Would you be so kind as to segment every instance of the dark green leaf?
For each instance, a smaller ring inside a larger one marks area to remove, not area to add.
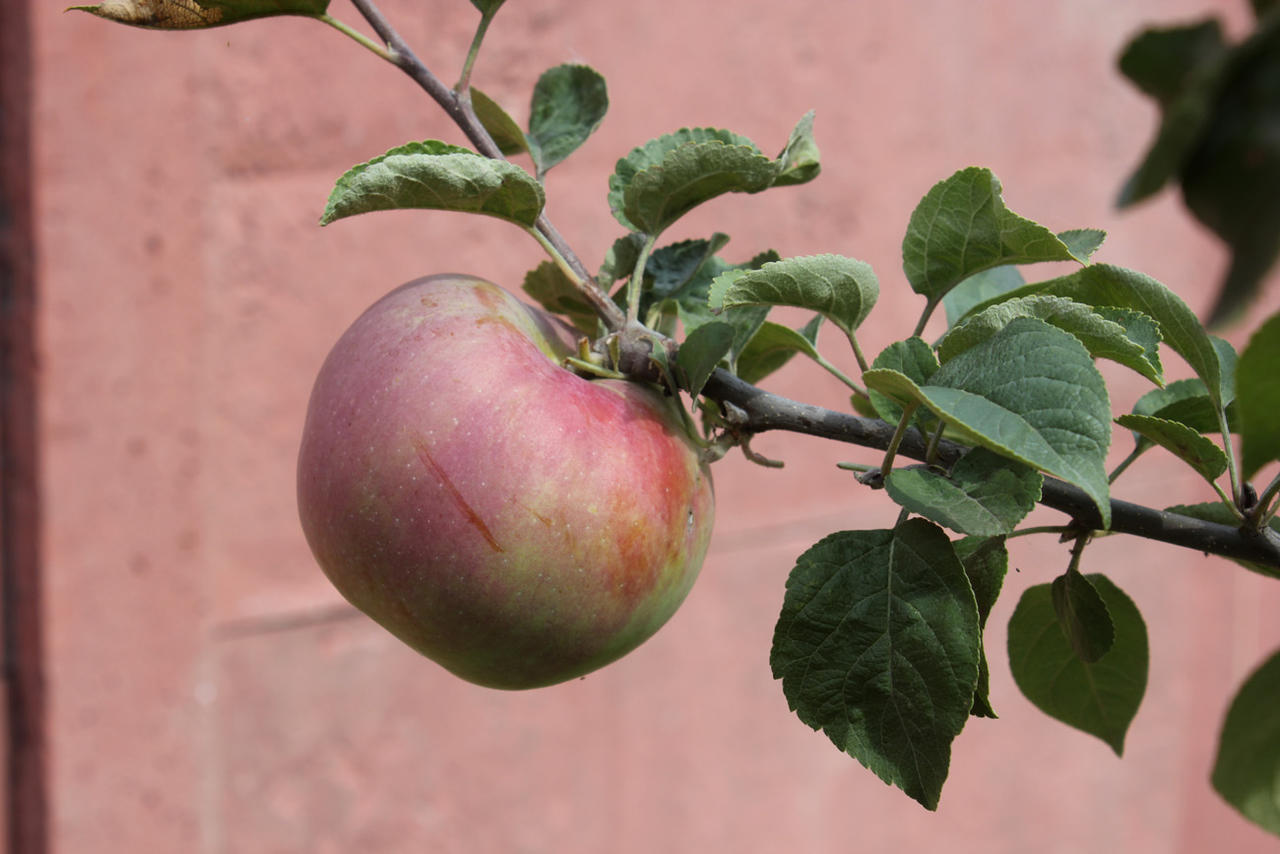
[[[687,381],[686,390],[694,397],[701,393],[702,388],[722,359],[727,356],[733,343],[736,330],[729,322],[716,321],[702,325],[689,334],[678,350],[676,360]]]
[[[432,209],[478,213],[497,217],[528,228],[533,226],[545,203],[542,188],[532,176],[513,164],[480,156],[459,147],[436,141],[426,141],[398,147],[366,163],[355,166],[337,180],[321,220],[322,225],[350,216],[373,211],[397,209]]]
[[[1125,736],[1145,693],[1149,657],[1146,627],[1134,602],[1103,575],[1087,576],[1109,612],[1115,630],[1112,648],[1096,662],[1086,663],[1076,655],[1057,617],[1050,584],[1033,585],[1024,592],[1008,624],[1008,649],[1012,675],[1021,692],[1043,712],[1075,728],[1100,738],[1120,756],[1123,750]]]
[[[830,535],[802,554],[790,575],[770,658],[773,675],[781,680],[789,704],[803,722],[826,733],[836,745],[931,810],[936,808],[949,765],[951,742],[962,729],[973,705],[980,653],[980,629],[974,593],[950,542],[939,528],[923,520],[910,519],[891,530],[847,531]]]
[[[579,331],[590,337],[595,337],[599,329],[598,317],[593,307],[557,265],[549,261],[545,261],[525,275],[523,290],[550,312],[567,317]]]
[[[990,537],[1011,533],[1019,522],[1033,509],[1041,494],[1042,476],[1035,470],[982,448],[976,448],[965,454],[954,466],[949,476],[922,466],[896,468],[885,477],[885,487],[891,498],[906,509],[963,534]]]
[[[519,125],[502,107],[481,90],[471,86],[470,92],[473,109],[477,117],[503,154],[508,156],[523,153],[529,150],[526,137]]]
[[[72,6],[68,9],[83,11],[111,21],[144,28],[168,30],[200,29],[226,25],[263,17],[284,15],[319,16],[326,12],[329,0],[107,0],[97,5]]]
[[[801,184],[813,180],[820,172],[820,154],[813,135],[814,111],[809,111],[797,124],[793,130],[786,146],[779,156],[780,170],[774,182],[774,186],[783,186]]]
[[[607,290],[616,282],[627,278],[632,275],[645,241],[643,235],[634,232],[614,241],[607,253],[596,278],[601,287]]]
[[[960,559],[975,595],[978,609],[980,630],[984,631],[989,614],[999,596],[1008,567],[1008,554],[1004,537],[968,537],[952,543]],[[971,716],[997,718],[996,714],[990,703],[989,692],[989,669],[984,645],[980,651],[979,674]]]
[[[1087,664],[1097,663],[1113,646],[1115,639],[1115,629],[1105,602],[1087,577],[1073,568],[1052,581],[1051,590],[1053,604],[1060,626],[1077,658]]]
[[[1212,784],[1222,797],[1251,821],[1273,834],[1280,835],[1280,715],[1276,715],[1276,698],[1280,696],[1280,652],[1276,652],[1253,672],[1242,686],[1228,709],[1221,732],[1212,777]]]
[[[802,353],[815,360],[819,357],[816,347],[816,339],[823,316],[818,314],[806,326],[798,330],[766,320],[748,341],[737,358],[735,367],[737,376],[750,384],[757,384],[763,379],[786,364],[795,353]]]
[[[608,96],[604,78],[592,68],[582,65],[563,64],[552,68],[542,74],[536,84],[532,98],[528,138],[530,151],[540,176],[569,156],[597,129],[607,110]]]
[[[1110,504],[1105,459],[1110,440],[1110,407],[1106,387],[1086,349],[1075,337],[1035,318],[1016,318],[993,337],[964,352],[941,367],[925,385],[919,385],[899,372],[872,368],[862,375],[868,387],[903,401],[918,400],[968,440],[1079,486],[1096,502],[1105,528],[1110,524]]]
[[[753,271],[732,271],[717,277],[711,288],[709,304],[713,311],[743,305],[785,305],[818,311],[847,333],[852,333],[865,318],[875,304],[878,294],[878,283],[872,269],[864,262],[838,255],[821,255],[791,258],[768,263]]]
[[[1143,415],[1129,414],[1118,417],[1116,421],[1119,425],[1131,430],[1152,442],[1165,448],[1185,462],[1204,478],[1211,483],[1223,474],[1227,467],[1227,457],[1220,447],[1197,431],[1179,422]]]
[[[1142,90],[1160,102],[1163,114],[1160,128],[1147,155],[1124,185],[1118,200],[1120,207],[1132,205],[1154,194],[1179,173],[1212,117],[1212,103],[1220,84],[1226,48],[1218,21],[1210,20],[1188,26],[1147,30],[1134,39],[1126,48],[1120,59],[1120,70]]]
[[[1251,478],[1263,465],[1280,458],[1280,312],[1271,317],[1256,330],[1240,358],[1237,369],[1238,401],[1242,454],[1242,477]]]
[[[939,300],[953,287],[971,275],[1001,265],[1051,261],[1084,260],[1075,258],[1068,247],[1051,231],[1010,211],[1004,204],[999,180],[989,170],[970,167],[935,185],[923,198],[912,214],[902,248],[904,270],[913,289],[933,301]]]

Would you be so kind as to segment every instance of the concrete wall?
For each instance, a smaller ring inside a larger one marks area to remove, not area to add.
[[[460,137],[407,78],[319,23],[285,19],[196,33],[152,34],[32,2],[40,419],[51,839],[56,852],[415,852],[880,851],[944,845],[952,852],[1263,851],[1273,843],[1217,799],[1207,781],[1216,729],[1236,684],[1280,639],[1275,586],[1199,554],[1117,538],[1090,547],[1085,568],[1110,573],[1146,613],[1153,651],[1150,685],[1121,761],[1100,742],[1045,718],[1018,694],[1003,659],[1004,626],[1022,588],[1060,573],[1068,557],[1060,544],[1022,540],[988,634],[997,721],[973,720],[957,742],[940,810],[930,815],[795,720],[768,669],[768,647],[787,572],[801,549],[833,529],[889,524],[896,512],[833,465],[873,454],[794,436],[762,436],[756,448],[788,464],[776,472],[731,457],[716,469],[721,518],[702,579],[675,620],[637,653],[585,680],[534,693],[497,693],[460,683],[345,607],[312,562],[295,518],[293,462],[310,382],[329,345],[362,308],[398,283],[428,272],[468,271],[514,287],[541,256],[531,240],[499,221],[424,211],[377,214],[316,228],[331,182],[347,167],[410,139]],[[967,164],[989,165],[1003,180],[1010,206],[1055,228],[1101,226],[1111,233],[1101,257],[1154,275],[1203,308],[1226,261],[1218,243],[1183,215],[1173,194],[1120,216],[1111,201],[1154,132],[1155,109],[1113,71],[1120,47],[1143,24],[1221,13],[1237,35],[1248,21],[1244,0],[1018,3],[652,0],[644,5],[515,0],[500,12],[474,79],[522,120],[533,79],[552,63],[586,61],[608,78],[613,108],[597,136],[549,177],[550,215],[593,268],[618,231],[603,200],[613,160],[652,135],[692,123],[731,127],[775,151],[803,112],[815,107],[825,172],[815,185],[713,202],[681,224],[680,235],[733,234],[728,254],[841,252],[872,262],[885,289],[862,344],[870,354],[908,331],[921,305],[901,279],[900,240],[909,212],[931,184]],[[446,81],[454,79],[476,15],[463,0],[394,0],[383,9]],[[1154,453],[1126,476],[1118,495],[1143,502],[1200,494],[1194,479],[1169,480]],[[767,385],[793,397],[842,407],[842,389],[816,368],[796,364]],[[1141,384],[1115,371],[1117,407],[1141,394]],[[356,12],[335,2],[333,14],[355,23]]]

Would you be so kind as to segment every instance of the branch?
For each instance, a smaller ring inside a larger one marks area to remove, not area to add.
[[[746,414],[739,429],[751,434],[775,430],[795,432],[885,451],[893,439],[895,426],[879,420],[861,417],[802,403],[760,389],[718,369],[703,389],[703,394],[718,401],[732,403]],[[1228,558],[1280,567],[1280,536],[1268,529],[1258,533],[1155,509],[1112,498],[1112,532],[1133,535]],[[1102,522],[1096,506],[1083,490],[1055,478],[1045,477],[1040,504],[1070,515],[1075,523],[1091,529],[1100,529]],[[916,460],[926,460],[929,440],[914,428],[903,437],[897,452]],[[954,463],[968,448],[945,440],[938,443],[938,458],[945,464]]]
[[[391,51],[390,60],[420,86],[445,112],[481,154],[492,159],[506,160],[493,139],[476,116],[468,100],[450,88],[421,61],[371,0],[352,0],[353,4]],[[579,278],[579,290],[610,329],[616,331],[625,326],[625,316],[618,307],[597,284],[585,265],[543,213],[538,218],[535,227]]]

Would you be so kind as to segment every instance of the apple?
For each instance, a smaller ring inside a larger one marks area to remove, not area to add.
[[[584,675],[630,652],[661,627],[685,599],[699,572],[710,539],[715,507],[710,473],[672,401],[650,386],[629,380],[586,379],[562,366],[565,357],[577,352],[574,331],[554,317],[527,306],[494,284],[457,274],[410,281],[375,303],[343,334],[323,364],[310,397],[298,460],[298,502],[303,531],[319,565],[345,598],[411,647],[469,682],[515,690],[549,685]]]

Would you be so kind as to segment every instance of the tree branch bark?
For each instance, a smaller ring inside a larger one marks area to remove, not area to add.
[[[772,430],[785,430],[880,450],[886,449],[895,430],[894,425],[792,400],[755,387],[722,370],[717,370],[704,388],[703,394],[718,401],[732,403],[746,415],[739,429],[751,435]],[[1112,498],[1112,532],[1128,534],[1233,559],[1280,567],[1280,536],[1269,529],[1256,534],[1232,526],[1209,522]],[[1101,529],[1101,518],[1092,499],[1080,488],[1046,475],[1040,503],[1070,516],[1074,523],[1089,529]],[[897,452],[916,460],[925,460],[928,439],[913,428],[904,438]],[[944,463],[951,464],[967,449],[963,446],[945,440],[939,443],[939,456]]]

